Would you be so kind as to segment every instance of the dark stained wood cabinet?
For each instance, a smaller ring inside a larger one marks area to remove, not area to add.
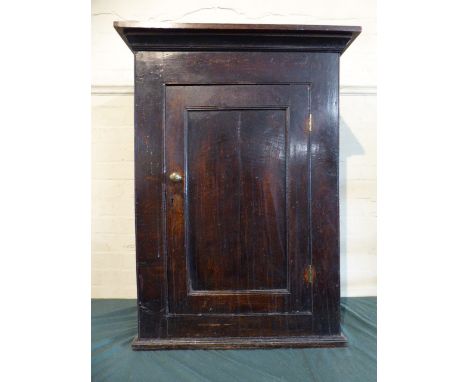
[[[343,346],[347,343],[340,330],[338,148],[339,57],[359,33],[360,27],[278,25],[148,24],[133,22],[117,22],[113,25],[135,55],[135,197],[138,300],[138,334],[133,343],[133,349],[304,347],[321,346]]]

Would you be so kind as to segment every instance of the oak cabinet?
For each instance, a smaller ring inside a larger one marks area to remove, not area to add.
[[[275,25],[149,24],[133,22],[117,22],[113,25],[135,55],[135,201],[138,308],[138,334],[133,343],[133,349],[290,347],[343,346],[347,343],[340,330],[338,147],[339,57],[360,32],[360,27]]]

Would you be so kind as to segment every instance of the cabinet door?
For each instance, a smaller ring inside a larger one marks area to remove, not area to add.
[[[168,265],[168,308],[171,315],[212,315],[311,314],[311,284],[308,275],[311,262],[309,200],[310,191],[309,134],[309,85],[200,85],[184,86],[174,85],[166,87],[165,133],[167,241]]]

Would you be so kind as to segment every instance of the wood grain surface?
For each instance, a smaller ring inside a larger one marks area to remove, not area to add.
[[[234,26],[225,28],[197,25],[163,28],[119,23],[116,28],[135,53],[135,179],[139,332],[133,348],[228,348],[296,346],[343,346],[346,342],[340,333],[338,163],[338,118],[339,56],[359,32],[357,27],[276,27],[253,28]]]

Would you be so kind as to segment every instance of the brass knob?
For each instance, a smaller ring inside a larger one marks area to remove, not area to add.
[[[182,181],[182,177],[179,173],[175,172],[174,172],[170,174],[169,177],[170,180],[175,183],[180,182]]]

